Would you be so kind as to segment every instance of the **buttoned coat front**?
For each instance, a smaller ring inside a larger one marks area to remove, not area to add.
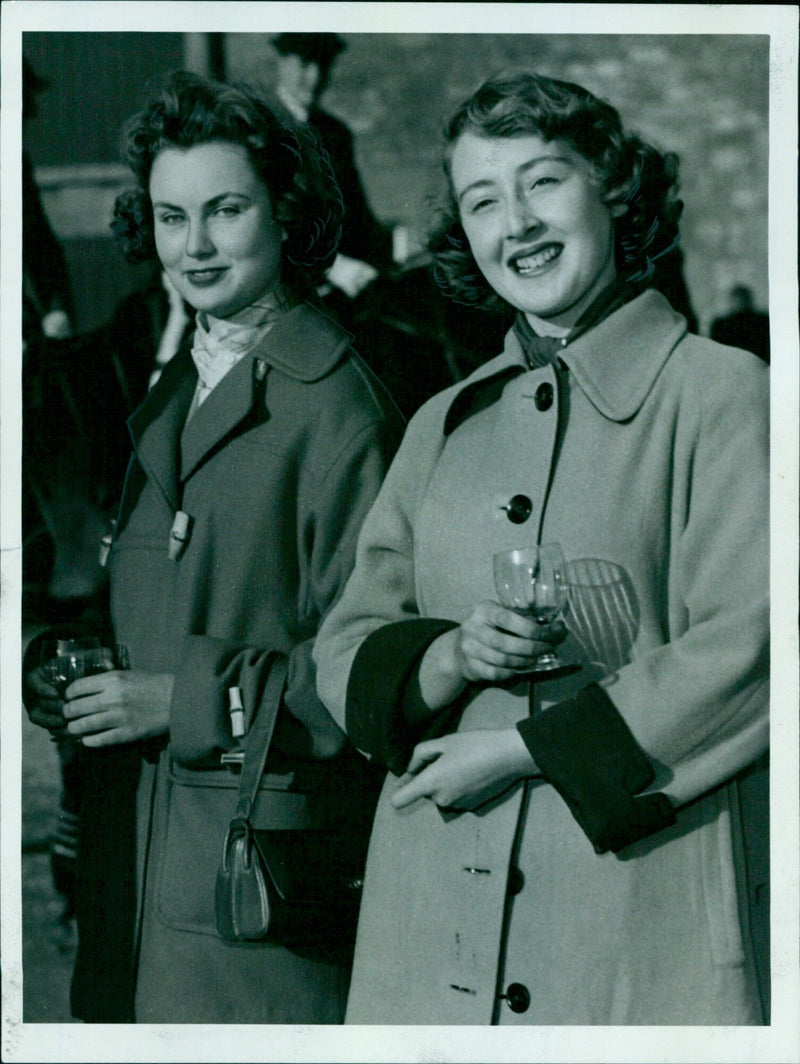
[[[571,634],[558,653],[583,667],[576,676],[536,685],[539,705],[557,704],[591,681],[599,681],[657,772],[651,790],[666,793],[677,808],[677,823],[616,853],[597,855],[555,789],[540,779],[518,784],[474,812],[443,813],[427,798],[397,812],[388,800],[398,781],[388,777],[373,830],[347,1023],[746,1024],[761,1022],[747,919],[737,774],[758,758],[767,745],[768,533],[767,373],[753,356],[694,336],[659,294],[648,290],[564,348],[559,363],[528,371],[513,330],[503,354],[417,413],[360,536],[356,569],[316,643],[319,693],[340,723],[345,723],[349,669],[366,636],[388,623],[423,617],[462,621],[482,599],[494,598],[492,553],[541,541],[560,541],[569,562],[571,593],[566,619]],[[526,683],[512,688],[474,687],[458,729],[511,728],[528,713]],[[531,500],[531,515],[520,524],[510,520],[509,500],[517,494]]]
[[[226,829],[235,809],[238,779],[220,765],[220,755],[235,746],[228,711],[229,688],[241,689],[247,725],[258,711],[276,654],[288,656],[287,684],[268,767],[275,788],[256,807],[263,827],[306,827],[302,778],[336,802],[338,754],[347,741],[316,696],[311,648],[321,618],[340,593],[353,562],[357,532],[380,484],[401,432],[396,408],[350,348],[348,334],[307,304],[293,307],[231,370],[186,423],[198,376],[187,352],[176,357],[130,422],[135,447],[110,560],[111,606],[116,638],[129,647],[131,668],[175,675],[168,747],[143,769],[138,795],[139,929],[136,1022],[341,1022],[349,972],[346,964],[331,958],[308,958],[268,944],[231,946],[216,935],[213,889]],[[170,552],[171,530],[178,510],[188,516],[184,542]]]

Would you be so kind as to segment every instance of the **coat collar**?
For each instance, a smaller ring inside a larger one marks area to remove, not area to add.
[[[337,323],[309,303],[302,303],[295,306],[278,320],[249,356],[262,359],[274,368],[294,379],[306,383],[316,381],[327,375],[338,362],[352,341],[352,336]]]
[[[304,384],[319,380],[332,370],[347,349],[351,338],[341,327],[309,304],[299,304],[282,316],[256,346],[235,365],[186,424],[197,381],[197,373],[187,348],[170,361],[157,385],[129,419],[128,425],[137,455],[147,475],[157,483],[171,507],[178,509],[180,496],[180,482],[190,476],[207,454],[249,415],[261,394],[266,374],[270,368]]]
[[[654,289],[648,289],[565,347],[559,358],[572,372],[578,385],[601,414],[611,420],[621,422],[632,418],[641,407],[668,357],[686,332],[686,320],[674,311],[664,297]],[[481,395],[498,397],[504,383],[512,377],[527,371],[521,346],[513,329],[507,335],[503,353],[476,371],[452,398],[445,417],[444,432],[448,434],[475,411],[488,405]],[[495,388],[486,389],[490,381],[495,381]]]
[[[129,418],[127,424],[137,458],[148,477],[159,487],[172,511],[179,509],[180,490],[178,476],[178,466],[180,450],[180,437],[193,397],[197,380],[197,373],[187,344],[166,365],[157,383]]]

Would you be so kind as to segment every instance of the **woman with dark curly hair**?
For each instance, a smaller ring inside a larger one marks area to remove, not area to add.
[[[653,264],[678,241],[677,161],[623,130],[617,111],[580,87],[527,73],[491,79],[457,110],[445,133],[448,206],[431,243],[443,281],[456,299],[486,306],[503,300],[518,312],[502,353],[461,383],[433,398],[415,415],[361,534],[354,573],[314,644],[320,695],[356,745],[392,771],[377,805],[346,1022],[402,1024],[756,1024],[764,1022],[747,907],[765,883],[750,883],[739,789],[767,746],[768,544],[767,379],[757,358],[689,334],[684,320],[652,286]],[[563,546],[571,591],[564,620],[548,627],[501,605],[493,581],[493,554],[555,540]],[[535,681],[529,675],[543,644],[557,642],[565,667]]]
[[[94,779],[82,812],[78,896],[79,951],[73,987],[73,1010],[82,1019],[100,1021],[231,1023],[338,1023],[343,1017],[352,947],[332,933],[301,949],[265,942],[230,945],[217,936],[214,886],[226,830],[237,806],[238,777],[226,768],[243,732],[281,696],[259,804],[260,828],[324,828],[346,807],[354,831],[368,832],[376,777],[317,698],[311,649],[321,619],[341,591],[354,559],[356,537],[402,429],[392,402],[349,345],[349,336],[304,300],[335,255],[341,215],[340,197],[324,156],[302,130],[293,128],[254,92],[178,72],[127,125],[124,150],[139,185],[118,199],[113,227],[130,259],[157,258],[179,292],[197,311],[194,341],[168,363],[159,381],[129,421],[134,447],[108,562],[114,639],[128,647],[131,668],[76,680],[62,702],[34,676],[39,695],[31,718],[94,752],[109,789]],[[125,805],[108,751],[119,751],[131,784]],[[135,840],[125,835],[136,803]]]

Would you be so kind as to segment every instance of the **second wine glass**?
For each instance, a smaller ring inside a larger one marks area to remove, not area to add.
[[[551,624],[567,604],[569,587],[563,553],[558,542],[513,549],[496,553],[493,558],[495,588],[502,605],[523,615],[531,617],[543,627]],[[572,667],[563,662],[554,651],[548,651],[537,658],[530,672],[546,674],[553,672],[574,671]]]

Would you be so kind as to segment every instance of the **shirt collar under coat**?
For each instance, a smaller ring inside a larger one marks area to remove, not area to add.
[[[327,375],[341,359],[351,342],[351,336],[337,324],[309,304],[302,303],[291,308],[227,374],[187,424],[186,420],[197,381],[197,372],[187,348],[168,363],[160,380],[128,420],[128,427],[138,459],[148,476],[157,483],[171,507],[176,510],[180,504],[180,482],[186,480],[207,454],[250,413],[262,392],[264,380],[269,370],[273,369],[301,383],[311,383]]]
[[[600,413],[610,420],[622,422],[630,419],[638,412],[670,354],[687,330],[686,322],[655,289],[648,289],[564,347],[558,357],[571,371],[577,384]],[[528,372],[520,342],[512,328],[507,335],[503,353],[477,370],[451,400],[444,420],[444,434],[448,435],[473,413],[499,397],[506,382],[521,373]]]

